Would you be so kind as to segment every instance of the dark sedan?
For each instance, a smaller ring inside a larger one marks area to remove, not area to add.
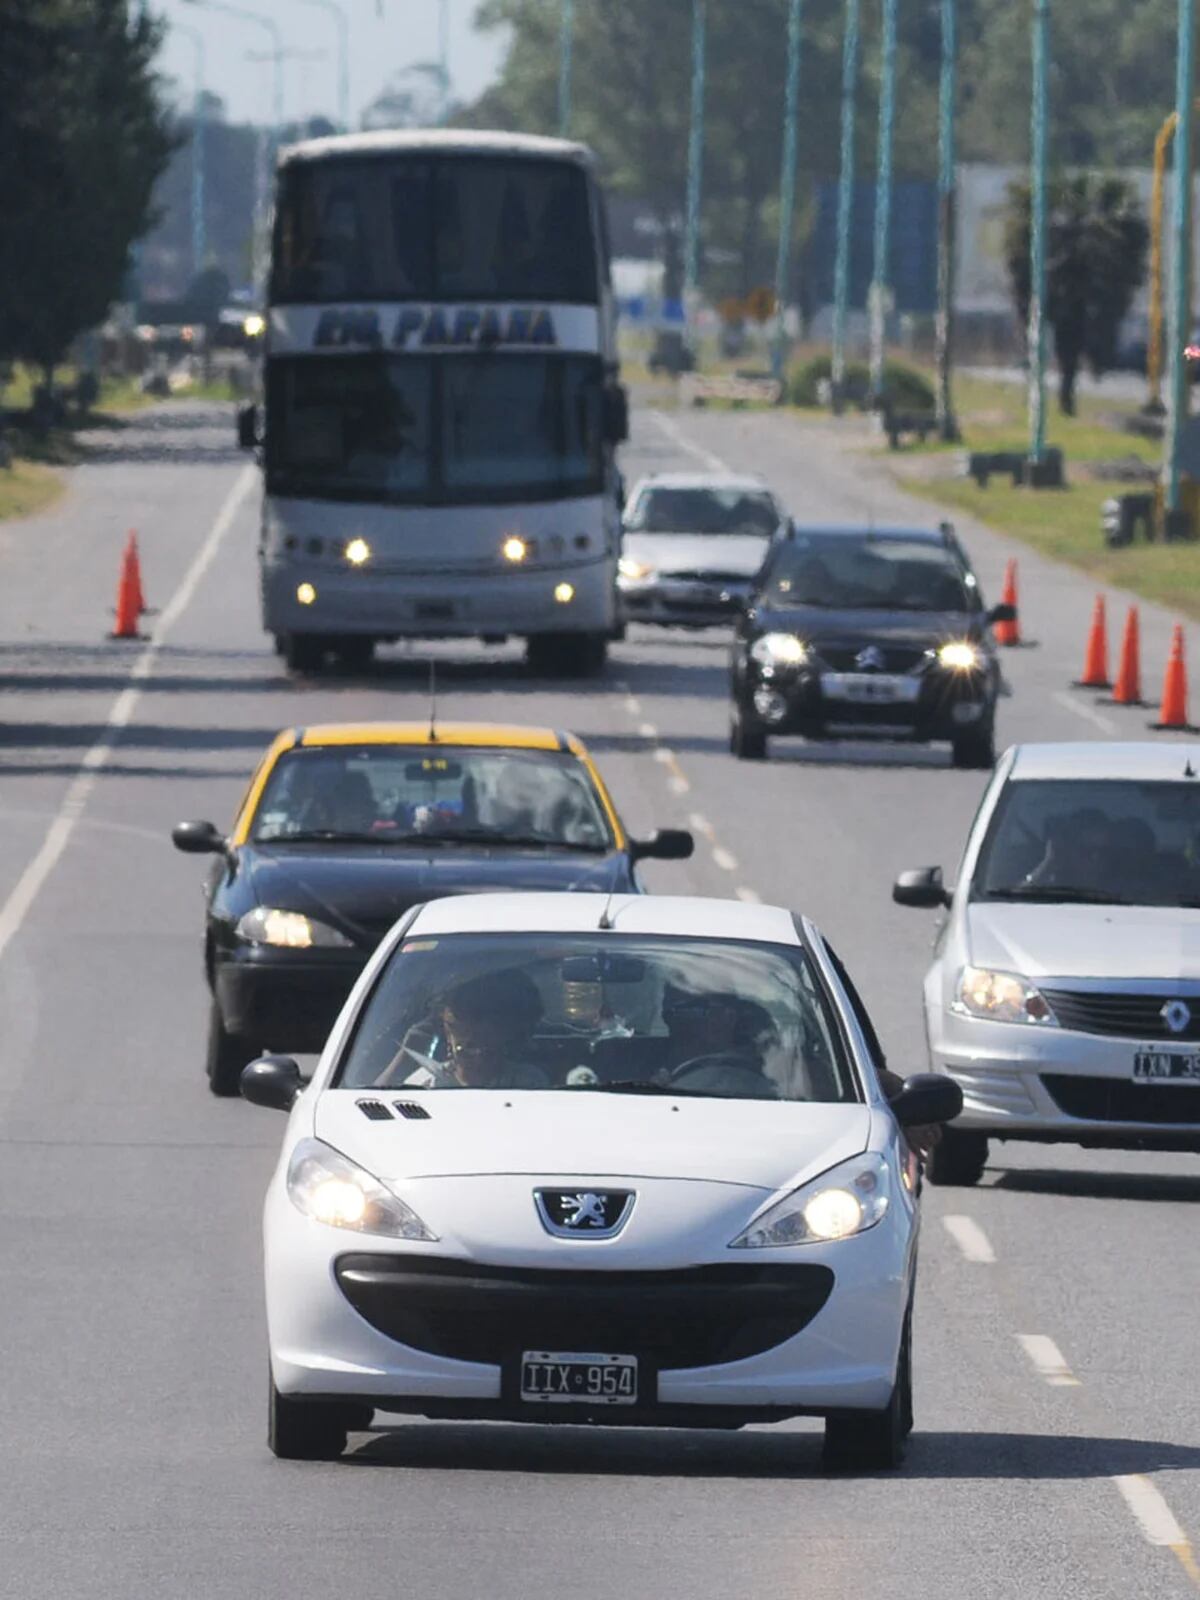
[[[317,727],[283,732],[262,759],[228,838],[210,822],[182,822],[172,833],[177,849],[216,856],[206,887],[205,976],[212,996],[206,1070],[214,1094],[236,1095],[243,1066],[266,1048],[288,1054],[318,1052],[357,977],[388,928],[412,905],[450,895],[502,890],[572,890],[639,892],[638,860],[687,858],[694,844],[687,832],[664,830],[645,842],[629,839],[589,754],[576,737],[544,729],[479,725],[360,724]]]
[[[794,528],[774,546],[736,628],[733,648],[731,750],[741,759],[765,759],[772,734],[797,734],[819,739],[862,730],[921,742],[948,741],[957,767],[991,767],[994,761],[995,710],[1001,679],[990,624],[1013,617],[1011,607],[986,608],[967,558],[952,530]]]

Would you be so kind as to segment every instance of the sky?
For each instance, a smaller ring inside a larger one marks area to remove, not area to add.
[[[477,0],[336,0],[349,20],[349,81],[352,126],[358,125],[362,110],[394,74],[413,64],[438,60],[440,10],[444,3],[448,19],[448,62],[453,98],[472,100],[498,73],[506,43],[503,34],[477,34],[472,25]],[[175,80],[174,97],[183,107],[190,103],[195,83],[196,48],[185,27],[203,35],[206,63],[206,87],[225,100],[230,121],[268,120],[272,101],[273,68],[269,61],[246,59],[270,48],[267,31],[203,4],[183,0],[150,0],[149,9],[166,20],[169,31],[159,60],[163,73]],[[338,63],[335,19],[315,0],[235,0],[242,7],[273,18],[282,30],[285,50],[298,55],[284,62],[284,117],[286,122],[320,114],[336,120]],[[324,51],[323,60],[309,56]]]

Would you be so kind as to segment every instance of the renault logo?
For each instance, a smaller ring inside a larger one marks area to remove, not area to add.
[[[1181,1035],[1188,1029],[1192,1019],[1191,1008],[1182,1000],[1173,1000],[1164,1004],[1160,1012],[1167,1029],[1171,1034]]]
[[[855,659],[857,667],[864,671],[880,671],[884,668],[885,662],[883,653],[876,645],[870,645],[858,652]]]
[[[635,1200],[634,1192],[625,1190],[607,1191],[539,1189],[534,1192],[535,1205],[542,1223],[548,1232],[561,1237],[589,1239],[611,1238],[619,1232],[627,1221]]]

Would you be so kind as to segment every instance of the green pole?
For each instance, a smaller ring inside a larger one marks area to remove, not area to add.
[[[1031,136],[1031,221],[1030,300],[1028,332],[1030,461],[1035,465],[1041,465],[1045,449],[1045,335],[1046,253],[1047,111],[1047,76],[1049,0],[1034,0],[1033,32],[1032,37],[1033,81]]]
[[[705,48],[706,0],[692,0],[692,77],[688,158],[685,260],[685,290],[693,295],[698,288],[700,211],[701,204],[705,87]]]
[[[854,156],[855,100],[858,68],[860,0],[845,0],[845,16],[841,96],[841,165],[838,203],[834,293],[833,343],[831,377],[834,407],[839,409],[845,381],[846,359],[846,326],[849,290],[850,243],[854,187]]]
[[[772,370],[777,380],[783,380],[786,348],[784,316],[789,285],[798,149],[797,131],[802,30],[802,0],[789,0],[786,89],[781,174],[779,235],[775,282],[776,319],[777,325]]]
[[[560,137],[568,138],[571,118],[571,100],[574,24],[574,0],[561,0],[560,27],[560,56],[558,98],[559,128]]]
[[[941,0],[941,65],[939,103],[939,171],[938,302],[936,322],[936,401],[939,435],[944,442],[957,442],[959,435],[953,408],[951,388],[952,382],[956,231],[956,130],[957,0]]]
[[[1164,472],[1165,508],[1168,518],[1178,518],[1181,510],[1180,448],[1188,413],[1188,395],[1183,350],[1190,337],[1192,154],[1194,120],[1195,0],[1179,0],[1178,21],[1175,151],[1172,203],[1172,231],[1174,243],[1173,279],[1168,319],[1168,407]]]
[[[870,380],[872,400],[878,406],[883,400],[886,322],[888,286],[888,259],[892,194],[892,166],[895,107],[897,24],[897,0],[883,0],[883,20],[873,267],[870,301]]]

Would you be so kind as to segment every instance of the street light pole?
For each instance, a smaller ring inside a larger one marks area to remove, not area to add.
[[[568,138],[570,129],[574,26],[574,0],[560,0],[561,5],[560,20],[560,52],[558,96],[559,137]]]
[[[203,269],[206,257],[205,178],[205,49],[203,36],[200,31],[184,24],[175,23],[174,31],[190,39],[196,53],[195,81],[191,137],[191,246],[193,279]]]
[[[1028,403],[1030,436],[1029,456],[1032,467],[1041,466],[1045,450],[1045,320],[1044,313],[1046,288],[1047,83],[1049,14],[1049,0],[1034,0],[1032,46],[1033,80],[1031,130],[1031,219],[1030,298],[1028,333],[1029,383]]]
[[[845,0],[845,15],[841,96],[841,165],[838,203],[834,293],[834,309],[831,384],[834,410],[840,409],[846,374],[846,326],[849,291],[850,243],[854,189],[855,99],[858,69],[860,0]]]
[[[1178,22],[1175,151],[1172,203],[1172,230],[1174,241],[1174,272],[1168,320],[1168,406],[1164,470],[1164,505],[1167,536],[1173,535],[1184,516],[1181,501],[1180,449],[1188,412],[1187,376],[1184,361],[1184,344],[1190,340],[1192,153],[1194,118],[1195,25],[1194,0],[1179,0]]]
[[[350,107],[349,68],[349,22],[343,7],[334,0],[301,0],[304,3],[318,7],[333,19],[338,36],[338,116],[340,128],[344,132],[349,131]]]
[[[706,0],[692,0],[692,76],[688,157],[685,263],[685,290],[694,295],[698,288],[700,215],[702,184],[703,136],[705,94]]]
[[[789,284],[798,148],[797,130],[802,31],[802,0],[789,0],[786,90],[781,171],[779,236],[775,283],[776,336],[773,357],[773,372],[777,380],[783,380],[786,348],[785,307]]]
[[[957,442],[959,436],[952,400],[953,329],[955,286],[956,202],[957,0],[941,0],[941,66],[939,96],[939,166],[938,189],[939,228],[938,238],[936,342],[936,411],[939,435],[944,442]]]
[[[883,0],[883,21],[873,268],[870,296],[870,384],[872,400],[877,407],[883,401],[885,345],[889,270],[890,223],[892,196],[892,167],[895,103],[897,24],[897,0]]]

